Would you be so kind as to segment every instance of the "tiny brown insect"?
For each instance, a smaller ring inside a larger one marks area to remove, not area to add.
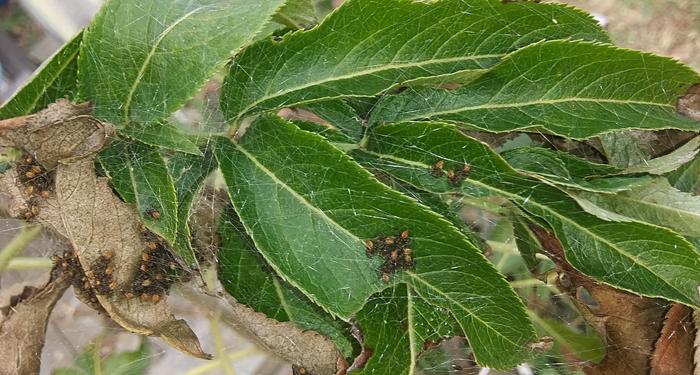
[[[174,270],[178,267],[177,266],[174,262],[170,262],[169,264],[169,268],[172,270]]]
[[[448,170],[447,175],[448,179],[454,179],[455,175],[455,172],[452,170]]]
[[[150,241],[146,243],[147,246],[149,250],[156,250],[157,248],[157,244],[154,242],[150,242]]]
[[[151,298],[149,294],[145,293],[142,293],[140,297],[143,302],[145,302],[149,300]]]
[[[30,155],[28,155],[24,160],[25,163],[30,164],[34,162],[34,160],[32,156]]]
[[[151,298],[152,302],[154,303],[158,303],[160,301],[161,297],[161,296],[157,294],[153,294]]]
[[[398,258],[398,250],[395,250],[391,252],[390,257],[392,261],[396,261]]]
[[[105,269],[105,274],[108,275],[112,275],[114,271],[114,268],[110,266]]]
[[[28,171],[25,173],[25,177],[28,178],[33,178],[37,175],[32,171]]]
[[[148,262],[150,258],[149,254],[146,252],[142,252],[142,256],[141,257],[144,262]]]
[[[364,242],[367,249],[371,251],[374,247],[374,243],[370,240],[365,240]]]
[[[159,280],[159,281],[163,279],[163,275],[159,273],[157,274],[156,274],[154,278],[157,280]]]
[[[26,194],[30,195],[34,193],[34,186],[30,185],[31,186],[27,186],[25,189]]]
[[[31,171],[35,173],[36,174],[40,174],[42,172],[42,168],[36,165],[35,165],[31,167]]]
[[[109,260],[113,258],[114,256],[114,252],[110,250],[106,250],[102,255],[102,256],[105,260]]]
[[[140,267],[140,270],[143,272],[147,272],[147,268],[146,264],[142,264]]]
[[[298,374],[301,375],[306,375],[307,373],[306,369],[303,367],[299,367],[298,370]]]
[[[33,213],[32,215],[31,211],[28,211],[24,213],[24,218],[27,219],[32,219],[33,217]]]
[[[389,283],[390,279],[390,275],[386,272],[382,274],[382,281],[385,283]]]
[[[115,290],[117,288],[117,284],[116,281],[112,281],[109,285],[109,289],[111,290]]]
[[[400,237],[403,239],[409,238],[410,234],[409,230],[403,230],[405,231],[401,232]]]
[[[31,206],[31,211],[32,215],[36,216],[37,215],[40,213],[40,208],[38,206],[34,205]]]
[[[151,285],[152,283],[150,279],[147,279],[143,281],[141,285],[145,287],[147,287]]]
[[[390,236],[391,237],[387,237],[384,242],[385,242],[386,245],[393,245],[395,241],[395,238]]]
[[[41,191],[40,195],[44,198],[48,198],[50,194],[51,193],[47,190],[43,190],[45,191]]]
[[[412,253],[412,249],[410,248],[404,248],[403,250],[405,255],[406,255],[410,256]]]
[[[125,295],[126,298],[129,299],[133,298],[134,296],[134,294],[130,292],[126,292]]]
[[[148,215],[152,218],[156,220],[158,220],[161,218],[161,214],[158,210],[154,209],[151,209],[148,211]]]
[[[468,174],[471,170],[471,165],[469,164],[464,164],[462,172],[465,174]]]
[[[86,280],[83,284],[83,289],[89,289],[91,287],[89,282],[87,281]]]

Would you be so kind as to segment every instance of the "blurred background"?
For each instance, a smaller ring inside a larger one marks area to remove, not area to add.
[[[289,365],[265,353],[221,323],[219,318],[175,296],[171,297],[176,315],[187,320],[202,340],[206,351],[215,354],[218,359],[211,361],[194,359],[168,348],[157,340],[145,339],[125,332],[76,300],[71,293],[67,293],[54,310],[48,329],[46,346],[42,355],[42,374],[92,374],[99,368],[101,374],[127,374],[131,375],[154,374],[189,375],[208,374],[253,374],[272,375],[293,373]],[[33,71],[90,21],[101,5],[103,0],[0,0],[0,105],[31,77]],[[700,71],[700,0],[570,0],[565,2],[589,11],[609,30],[615,43],[621,46],[644,50],[674,57]],[[26,231],[21,222],[0,219],[0,249],[17,237],[29,244],[19,258],[14,259],[4,271],[0,270],[0,294],[10,291],[15,283],[41,278],[51,266],[48,256],[53,249],[51,239],[41,234]],[[466,210],[464,217],[473,226],[485,231],[492,249],[492,259],[501,271],[508,274],[516,272],[521,266],[513,249],[512,230],[500,228],[498,221],[489,219],[488,215],[474,214],[474,210]],[[567,353],[562,348],[562,355],[511,373],[524,374],[578,374],[576,366],[564,359]],[[174,116],[181,122],[190,122],[202,117],[197,104],[190,104]],[[547,308],[561,320],[577,320],[562,306]],[[453,366],[448,369],[426,370],[425,374],[472,374],[467,370],[459,371]],[[527,284],[527,280],[518,280],[520,287],[546,288],[550,293],[557,294],[552,285]],[[534,295],[549,304],[552,299],[551,295],[537,291]],[[199,108],[205,107],[209,88],[199,98]],[[482,375],[497,373],[480,370]],[[550,325],[549,334],[558,329]]]

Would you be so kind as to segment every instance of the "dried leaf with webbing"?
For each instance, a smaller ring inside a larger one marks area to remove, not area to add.
[[[138,275],[142,254],[147,248],[147,239],[141,225],[141,220],[134,207],[121,201],[113,192],[106,178],[96,176],[94,168],[95,155],[109,142],[115,128],[88,115],[90,108],[86,105],[74,105],[63,99],[37,114],[23,118],[0,122],[0,138],[11,143],[34,157],[37,163],[55,174],[54,194],[30,201],[13,169],[0,178],[0,188],[9,198],[4,209],[17,218],[30,207],[35,207],[34,219],[67,239],[74,251],[85,274],[85,286],[94,290],[97,300],[111,318],[127,330],[144,335],[158,336],[177,349],[200,358],[211,358],[202,351],[198,338],[185,321],[174,317],[163,296],[157,298],[129,298],[128,293]]]

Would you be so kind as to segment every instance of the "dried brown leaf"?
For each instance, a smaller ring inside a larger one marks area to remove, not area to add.
[[[13,296],[9,304],[3,308],[0,318],[0,367],[0,374],[14,374],[18,375],[31,374],[38,374],[40,367],[41,352],[44,345],[46,330],[49,317],[53,308],[70,284],[65,279],[60,278],[50,281],[40,288],[25,286],[21,293]]]
[[[152,298],[128,298],[126,293],[135,281],[142,255],[147,246],[139,215],[134,207],[123,202],[113,193],[106,178],[97,177],[94,168],[94,157],[108,142],[114,131],[113,125],[103,123],[88,115],[89,107],[85,105],[73,105],[66,101],[60,101],[28,119],[24,128],[9,128],[0,135],[35,156],[38,163],[45,167],[55,169],[55,194],[31,203],[39,208],[36,219],[68,240],[76,254],[92,288],[100,291],[97,296],[99,302],[111,318],[127,330],[144,335],[158,336],[177,349],[200,358],[210,358],[202,349],[196,336],[184,320],[175,319],[163,295],[157,301]],[[28,198],[25,191],[18,188],[17,174],[7,173],[0,180],[0,189],[12,198],[10,208],[14,214],[26,210]],[[109,262],[111,269],[109,277],[105,276],[105,262]],[[16,203],[24,201],[24,205]]]

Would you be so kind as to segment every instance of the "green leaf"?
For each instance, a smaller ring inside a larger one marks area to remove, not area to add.
[[[372,350],[372,355],[358,374],[394,374],[399,375],[415,373],[417,359],[424,350],[424,345],[433,342],[438,342],[443,339],[463,334],[455,320],[450,314],[436,309],[427,303],[410,288],[404,284],[400,284],[372,297],[363,310],[358,313],[356,321],[362,333],[364,346]]]
[[[322,136],[330,142],[337,144],[352,143],[356,141],[349,137],[345,134],[340,132],[336,128],[326,125],[319,124],[314,122],[298,120],[294,120],[293,123],[298,127],[303,130],[310,132],[315,133]]]
[[[573,194],[585,199],[606,210],[631,218],[650,223],[671,228],[681,234],[689,236],[700,236],[700,197],[680,191],[671,186],[665,178],[658,178],[644,186],[614,195],[579,192]]]
[[[671,59],[636,51],[620,49],[613,46],[582,41],[566,41],[558,40],[534,44],[508,55],[500,64],[469,84],[452,91],[429,88],[408,90],[399,95],[387,96],[378,103],[370,119],[370,123],[423,119],[444,120],[487,131],[500,132],[519,130],[543,131],[571,138],[582,139],[619,129],[700,129],[700,124],[676,113],[676,100],[694,83],[700,81],[700,77],[691,69]]]
[[[225,61],[229,56],[251,40],[264,25],[272,14],[283,4],[283,0],[262,0],[253,2],[246,0],[111,0],[102,8],[85,34],[79,58],[79,89],[81,99],[95,102],[95,116],[121,126],[131,122],[146,123],[165,118],[187,100]]]
[[[279,42],[267,39],[250,47],[234,60],[224,84],[222,107],[228,119],[234,122],[248,114],[329,99],[356,96],[373,96],[398,84],[418,79],[487,68],[497,63],[504,54],[540,40],[565,38],[607,41],[608,37],[595,20],[581,11],[563,5],[525,3],[503,4],[497,0],[445,0],[433,3],[399,0],[352,0],[347,2],[312,30],[291,34]]]
[[[529,270],[536,270],[540,262],[536,259],[536,254],[541,251],[542,247],[538,239],[530,229],[528,226],[528,221],[524,216],[514,214],[512,218],[513,232],[518,250]]]
[[[453,125],[436,123],[397,123],[377,127],[369,141],[368,150],[376,156],[382,157],[383,164],[377,166],[396,177],[419,188],[439,193],[488,194],[509,198],[527,212],[543,219],[551,226],[564,247],[567,260],[580,271],[613,286],[647,296],[664,298],[693,306],[700,306],[700,296],[697,289],[700,284],[700,254],[682,237],[667,229],[637,222],[621,223],[604,221],[584,212],[572,199],[558,189],[518,174],[499,156],[486,145],[463,134]],[[472,165],[468,178],[459,185],[449,183],[446,177],[436,178],[431,175],[431,167],[438,160],[446,160],[444,168],[457,170],[467,162]]]
[[[138,211],[148,229],[162,237],[171,244],[175,243],[178,223],[177,208],[177,201],[174,184],[163,159],[158,150],[136,141],[119,141],[112,142],[99,156],[99,162],[110,178],[113,187],[127,203],[135,203]]]
[[[610,164],[622,168],[627,168],[642,163],[647,157],[647,153],[642,147],[639,142],[631,133],[635,131],[625,130],[601,134],[599,138],[601,143],[603,153]]]
[[[296,30],[308,28],[318,23],[316,16],[316,8],[314,0],[286,0],[285,5],[271,18],[276,22]]]
[[[593,163],[566,153],[539,148],[519,148],[504,152],[500,154],[515,168],[529,173],[547,182],[565,187],[600,193],[613,193],[632,189],[648,183],[653,179],[649,176],[642,176],[630,177],[614,176],[602,178],[595,177],[610,174],[619,174],[623,170],[609,165]]]
[[[190,215],[190,210],[194,199],[199,193],[206,179],[216,168],[216,162],[208,149],[205,155],[201,156],[189,154],[179,153],[170,158],[167,163],[168,171],[174,181],[176,194],[178,223],[176,239],[173,246],[176,253],[187,265],[197,264],[197,259],[191,245],[191,238],[190,229],[188,223]]]
[[[75,360],[75,366],[70,368],[59,368],[53,371],[53,375],[92,375],[98,373],[105,375],[145,375],[151,364],[151,352],[150,347],[145,339],[142,339],[141,344],[137,350],[113,353],[105,358],[101,358],[101,354],[94,343],[90,344]]]
[[[130,138],[152,146],[161,147],[167,149],[202,156],[201,152],[195,143],[191,141],[189,137],[185,135],[174,125],[166,121],[158,121],[143,125],[137,125],[131,124],[121,131],[121,134],[125,135]]]
[[[566,354],[572,355],[581,360],[589,362],[598,363],[604,359],[606,353],[604,344],[600,338],[594,333],[585,333],[577,331],[559,321],[551,319],[542,319],[531,313],[530,315],[539,326],[555,339],[555,343],[564,350]]]
[[[358,111],[345,100],[338,99],[308,104],[304,107],[318,116],[356,141],[360,140],[364,132],[363,117]]]
[[[33,78],[13,95],[0,109],[0,119],[4,119],[34,113],[61,98],[72,97],[76,89],[77,63],[78,53],[84,32],[80,31],[72,40],[67,43],[41,66]]]
[[[389,282],[404,281],[412,285],[430,303],[450,310],[466,333],[480,363],[496,368],[512,367],[530,356],[527,345],[536,339],[521,302],[506,282],[473,244],[451,224],[423,206],[383,185],[345,155],[318,136],[301,130],[275,117],[264,116],[257,119],[236,144],[224,138],[217,139],[215,153],[224,176],[234,208],[259,251],[279,276],[300,290],[314,302],[333,314],[347,319],[361,309],[369,296],[386,287],[377,270],[383,260],[367,256],[364,241],[409,230],[416,270],[405,271],[392,277]]]
[[[684,164],[692,160],[700,151],[700,137],[695,137],[682,146],[678,148],[669,154],[652,159],[628,168],[623,172],[628,174],[635,173],[646,173],[659,175],[671,172],[679,168]]]
[[[700,195],[700,157],[696,156],[692,161],[686,164],[669,175],[668,178],[675,188],[681,191],[698,195]]]
[[[271,318],[281,322],[292,322],[302,330],[313,330],[322,334],[333,340],[345,358],[352,358],[353,348],[350,336],[350,328],[347,323],[334,319],[318,307],[314,305],[300,292],[274,275],[273,271],[258,252],[242,225],[232,210],[228,210],[222,219],[219,231],[222,240],[218,255],[219,277],[226,291],[238,301]]]

